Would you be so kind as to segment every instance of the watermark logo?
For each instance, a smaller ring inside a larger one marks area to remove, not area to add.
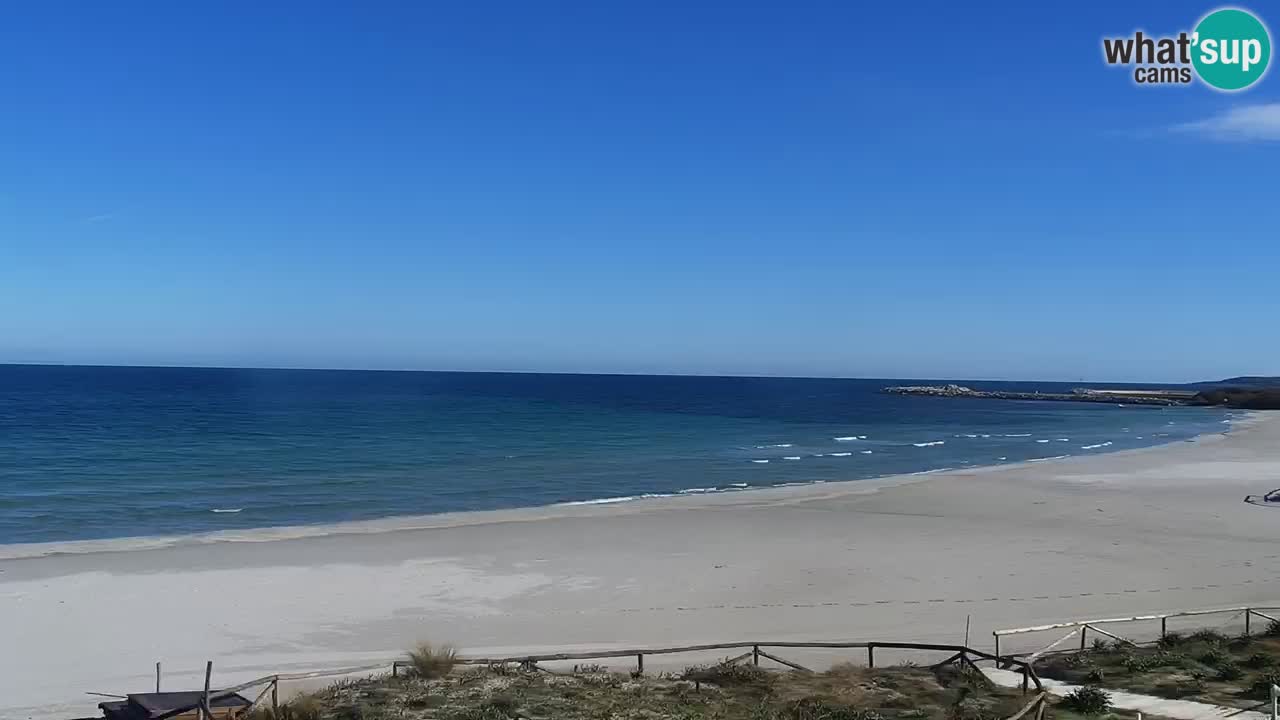
[[[1175,36],[1151,37],[1138,30],[1132,36],[1103,38],[1103,56],[1108,65],[1132,66],[1134,83],[1142,85],[1190,84],[1196,76],[1210,87],[1223,91],[1243,90],[1255,84],[1266,72],[1271,56],[1271,37],[1265,24],[1253,13],[1239,8],[1220,8],[1205,15],[1191,32],[1182,32]]]

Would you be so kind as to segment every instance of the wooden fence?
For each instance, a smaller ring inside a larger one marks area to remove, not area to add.
[[[875,668],[876,649],[889,649],[946,652],[955,654],[940,664],[979,660],[989,660],[1005,667],[1011,666],[1029,670],[1030,664],[1018,658],[1000,658],[995,655],[961,645],[921,643],[904,643],[883,641],[853,642],[745,641],[670,647],[520,655],[497,657],[457,657],[456,662],[462,664],[493,665],[516,664],[531,668],[542,662],[635,657],[637,672],[643,672],[645,656],[692,653],[719,650],[745,650],[749,651],[731,659],[737,663],[750,657],[757,667],[762,657],[800,671],[812,672],[807,668],[775,656],[764,649],[865,649],[868,667]],[[393,674],[398,674],[400,668],[409,667],[413,664],[405,659],[392,662]],[[1024,683],[1033,682],[1037,688],[1042,687],[1033,670]]]
[[[1100,635],[1135,646],[1139,643],[1097,626],[1109,624],[1160,621],[1160,638],[1168,634],[1168,620],[1174,618],[1230,614],[1234,617],[1243,614],[1245,634],[1252,632],[1252,621],[1255,616],[1266,621],[1280,623],[1280,619],[1270,613],[1280,614],[1280,607],[1265,606],[1261,607],[1235,607],[1180,611],[1165,613],[1066,622],[1019,628],[997,630],[992,633],[995,640],[994,653],[998,656],[1001,650],[1001,638],[1012,635],[1041,632],[1062,629],[1072,629],[1065,636],[1032,653],[1022,653],[1019,657],[1025,656],[1031,662],[1069,640],[1078,633],[1080,650],[1086,649],[1088,631],[1092,631]]]
[[[886,642],[881,641],[859,642],[744,641],[669,647],[521,655],[498,657],[477,657],[459,656],[454,660],[457,664],[494,666],[515,664],[527,669],[550,671],[537,665],[544,662],[616,658],[636,658],[636,674],[643,674],[645,658],[651,656],[724,650],[746,650],[724,662],[735,664],[749,659],[758,667],[762,658],[807,674],[811,669],[768,651],[783,649],[825,649],[866,650],[867,667],[876,667],[876,649],[924,651],[951,653],[947,658],[930,666],[959,665],[977,670],[976,662],[991,661],[1004,668],[1016,668],[1022,671],[1022,692],[1027,693],[1032,685],[1039,694],[1018,713],[1007,720],[1020,720],[1034,709],[1036,720],[1043,720],[1046,692],[1030,661],[1012,657],[1001,657],[962,645]],[[402,669],[413,667],[409,660],[394,660],[369,665],[298,674],[274,674],[215,691],[210,690],[212,662],[207,663],[204,693],[200,700],[156,716],[153,720],[164,720],[196,709],[204,719],[210,718],[213,704],[250,688],[261,687],[261,691],[241,713],[246,713],[264,701],[269,692],[273,715],[278,715],[280,705],[279,682],[346,675],[389,669],[392,676],[398,676]],[[157,664],[157,690],[159,686],[159,668]]]

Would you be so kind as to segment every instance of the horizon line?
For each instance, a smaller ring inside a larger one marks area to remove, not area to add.
[[[758,379],[830,380],[905,380],[957,382],[1078,383],[1170,385],[1189,385],[1217,382],[1221,380],[1200,380],[1177,382],[1092,380],[1079,379],[1071,380],[1038,379],[1034,380],[1012,380],[1004,378],[948,377],[886,377],[818,375],[761,375],[757,374],[612,372],[604,371],[589,372],[514,370],[478,370],[399,368],[305,367],[229,365],[141,364],[62,363],[56,362],[0,362],[0,367],[42,367],[201,370],[235,370],[329,372],[437,373],[508,375],[556,375],[561,376],[610,377],[717,378]],[[1238,375],[1232,377],[1267,377],[1263,375]]]

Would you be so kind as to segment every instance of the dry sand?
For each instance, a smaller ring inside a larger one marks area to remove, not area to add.
[[[538,649],[587,649],[754,639],[783,640],[855,639],[961,641],[971,615],[973,645],[990,649],[992,629],[1078,618],[1280,601],[1280,511],[1242,503],[1244,495],[1280,488],[1280,421],[1255,416],[1229,433],[1146,450],[908,477],[633,502],[404,519],[324,528],[288,529],[182,539],[0,547],[0,718],[91,716],[99,699],[84,692],[139,692],[153,685],[154,662],[163,660],[168,690],[200,687],[204,659],[215,660],[215,686],[262,675],[387,660],[420,639],[453,641],[470,653],[508,653]]]

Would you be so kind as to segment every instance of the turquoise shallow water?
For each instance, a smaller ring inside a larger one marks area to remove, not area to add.
[[[1227,428],[1233,415],[1222,410],[1041,402],[1011,402],[890,396],[877,391],[887,385],[923,381],[402,372],[0,366],[0,544],[188,533],[575,502],[611,502],[650,495],[728,492],[780,484],[834,481],[1112,451],[1182,440]],[[1073,384],[987,382],[972,387],[1061,391]]]

